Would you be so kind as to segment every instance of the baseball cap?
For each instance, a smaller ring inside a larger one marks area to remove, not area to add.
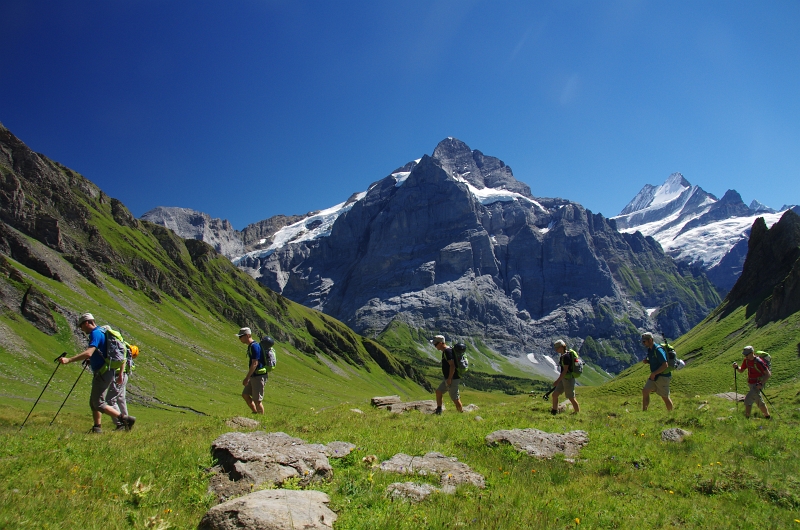
[[[244,328],[240,328],[239,333],[238,331],[237,337],[241,337],[245,335],[252,335],[251,330],[249,327],[242,327]]]
[[[445,341],[445,337],[442,335],[437,335],[433,337],[432,341],[434,345],[438,344],[439,343],[444,343]]]
[[[95,320],[94,316],[90,313],[86,312],[88,313],[85,313],[81,314],[78,320],[77,326],[79,326],[85,322],[88,321],[93,321]]]

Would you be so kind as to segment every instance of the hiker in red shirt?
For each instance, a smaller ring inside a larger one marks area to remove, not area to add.
[[[768,366],[761,358],[756,356],[753,346],[746,346],[742,352],[745,358],[741,366],[734,362],[733,367],[740,372],[748,369],[748,379],[749,391],[744,400],[745,406],[745,416],[749,419],[752,406],[754,402],[756,403],[766,419],[770,419],[771,417],[761,394],[765,383],[770,378],[771,374]]]

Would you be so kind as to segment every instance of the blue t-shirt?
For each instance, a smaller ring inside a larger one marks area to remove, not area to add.
[[[656,344],[653,349],[648,349],[648,359],[651,373],[659,369],[663,364],[667,362],[667,356],[662,346]],[[656,380],[659,377],[671,377],[671,373],[667,372],[662,372],[656,376]]]
[[[248,370],[253,360],[258,360],[258,365],[255,373],[265,367],[261,355],[262,351],[261,347],[259,343],[254,341],[248,348]]]
[[[88,347],[94,347],[95,349],[90,358],[90,366],[92,371],[96,372],[102,368],[105,363],[106,345],[106,340],[105,333],[98,326],[89,333],[89,342]]]

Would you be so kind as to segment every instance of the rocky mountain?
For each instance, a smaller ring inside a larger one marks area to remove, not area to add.
[[[773,225],[790,206],[784,206],[779,213],[755,200],[747,207],[736,190],[728,190],[721,199],[688,182],[680,173],[674,173],[660,186],[646,185],[617,216],[612,218],[620,231],[628,233],[640,232],[646,236],[651,236],[659,242],[666,253],[677,261],[703,269],[721,293],[727,293],[740,275],[745,257],[750,229],[757,217],[763,217],[768,226]]]
[[[208,214],[188,208],[159,206],[143,214],[141,219],[169,228],[185,239],[194,239],[203,241],[214,247],[216,251],[232,259],[240,256],[247,252],[267,247],[273,242],[272,238],[277,231],[284,227],[300,221],[317,212],[312,212],[303,216],[296,215],[292,216],[278,215],[247,226],[241,232],[234,229],[227,219],[211,218]]]
[[[362,334],[378,335],[393,322],[482,343],[529,370],[553,374],[550,343],[564,337],[586,357],[614,372],[641,358],[639,331],[659,325],[676,337],[701,320],[720,300],[708,279],[689,268],[678,268],[652,237],[617,232],[613,222],[563,198],[535,198],[527,185],[516,180],[509,166],[450,137],[439,144],[431,155],[412,161],[342,203],[278,230],[269,246],[235,260],[236,264],[275,292],[340,319]]]

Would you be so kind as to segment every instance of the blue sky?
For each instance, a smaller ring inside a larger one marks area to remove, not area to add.
[[[440,140],[451,135],[507,163],[536,196],[568,198],[609,217],[617,214],[646,183],[660,184],[674,171],[719,197],[732,187],[749,203],[754,198],[772,207],[800,203],[800,2],[686,1],[368,1],[238,0],[234,2],[135,0],[53,2],[0,0],[0,121],[31,148],[83,174],[139,216],[155,206],[184,206],[230,220],[236,229],[276,214],[298,214],[332,206],[411,160],[430,154]]]

